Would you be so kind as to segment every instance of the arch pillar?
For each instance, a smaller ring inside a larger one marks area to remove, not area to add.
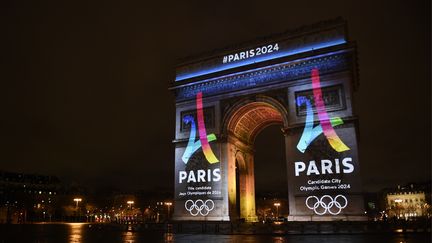
[[[243,219],[247,222],[257,222],[255,202],[255,190],[254,167],[253,152],[241,148],[232,141],[236,139],[230,139],[229,144],[234,149],[235,153],[232,154],[228,160],[229,165],[227,166],[232,169],[228,173],[228,184],[230,211],[231,218]],[[238,207],[240,211],[236,211]]]
[[[227,179],[230,217],[232,219],[239,219],[244,220],[247,222],[257,222],[255,199],[255,190],[254,167],[253,150],[252,152],[251,147],[244,144],[233,136],[230,136],[227,142],[227,147],[229,148],[228,165]]]

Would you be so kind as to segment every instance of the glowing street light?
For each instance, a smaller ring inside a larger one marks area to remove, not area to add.
[[[75,198],[72,200],[76,202],[76,208],[78,208],[79,202],[83,201],[82,200],[82,198]]]
[[[165,202],[166,207],[167,205],[168,211],[167,218],[169,218],[170,214],[170,206],[172,206],[172,202]]]
[[[128,207],[131,208],[134,203],[134,201],[130,200],[131,201],[127,201]]]
[[[274,204],[275,208],[276,206],[277,212],[277,218],[279,218],[278,207],[279,209],[280,204],[281,203],[277,202],[275,203]]]

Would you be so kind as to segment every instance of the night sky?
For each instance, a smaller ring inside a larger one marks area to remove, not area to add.
[[[360,162],[363,186],[366,191],[374,191],[384,187],[429,180],[431,176],[431,165],[430,24],[430,1],[357,1],[350,4],[342,1],[268,1],[239,3],[214,1],[207,3],[200,1],[159,1],[156,5],[141,1],[135,4],[128,4],[121,1],[82,1],[7,1],[1,3],[0,24],[1,30],[0,53],[2,61],[0,95],[0,170],[58,176],[62,181],[93,188],[114,186],[125,191],[163,189],[172,189],[174,173],[174,149],[171,142],[174,137],[175,114],[174,97],[168,90],[175,76],[175,65],[179,59],[340,16],[348,21],[349,38],[358,43],[360,88],[355,95],[355,107],[360,119]],[[283,138],[276,127],[265,129],[257,139],[257,168],[262,168],[263,157],[276,162],[284,159]],[[282,161],[257,174],[257,188],[285,188],[286,176],[278,166],[284,166]]]

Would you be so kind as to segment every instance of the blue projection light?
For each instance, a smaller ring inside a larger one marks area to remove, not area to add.
[[[310,51],[324,48],[338,45],[347,43],[344,38],[339,38],[341,39],[337,39],[325,42],[315,43],[297,48],[293,49],[281,50],[277,52],[270,54],[258,56],[251,58],[231,63],[224,64],[222,63],[215,67],[211,67],[202,69],[195,71],[187,72],[183,74],[177,74],[175,81],[180,81],[204,75],[226,70],[234,68],[248,65],[261,62],[283,57],[289,56],[306,52]]]

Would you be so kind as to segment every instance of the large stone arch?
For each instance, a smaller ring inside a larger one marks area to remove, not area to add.
[[[361,191],[359,163],[357,152],[357,132],[358,120],[352,107],[353,93],[357,86],[357,61],[355,44],[347,40],[345,21],[338,19],[307,27],[272,38],[189,61],[179,65],[176,71],[176,79],[171,88],[175,96],[176,109],[175,144],[175,200],[173,220],[218,220],[229,221],[243,218],[247,221],[256,221],[253,161],[253,145],[256,135],[268,125],[278,123],[284,133],[288,182],[289,220],[363,220],[364,207]],[[240,184],[241,196],[237,196],[236,183]],[[254,55],[259,51],[266,53],[258,57]]]

